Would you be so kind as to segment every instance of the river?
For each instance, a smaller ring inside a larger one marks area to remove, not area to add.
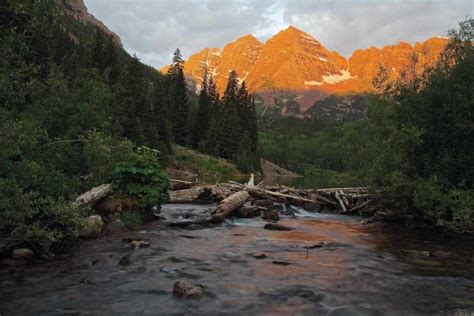
[[[122,233],[84,242],[69,255],[46,263],[0,270],[0,314],[5,315],[107,314],[229,313],[275,315],[416,315],[443,312],[448,314],[471,315],[474,311],[474,252],[472,240],[449,238],[412,231],[394,226],[360,224],[363,219],[356,217],[311,213],[298,209],[297,215],[282,218],[280,223],[294,227],[295,231],[272,231],[263,229],[264,222],[260,219],[242,219],[230,220],[219,226],[182,229],[168,227],[159,221],[148,224],[142,231]],[[204,286],[207,296],[201,299],[179,299],[172,296],[173,283],[178,280],[185,280]],[[212,206],[184,205],[164,205],[163,212],[203,211]],[[121,240],[125,237],[139,238],[149,241],[151,247],[134,249]],[[124,266],[117,264],[124,255],[130,255],[130,265]]]

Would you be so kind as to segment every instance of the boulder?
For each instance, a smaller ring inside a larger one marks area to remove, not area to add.
[[[273,223],[269,223],[264,226],[264,229],[271,230],[286,231],[295,230],[295,228],[288,226],[283,225],[281,224]]]
[[[118,219],[117,219],[113,221],[112,221],[107,227],[109,231],[114,232],[126,231],[126,227],[122,220]]]
[[[34,253],[31,249],[25,248],[19,248],[14,250],[13,249],[12,257],[15,259],[24,259],[28,260],[33,258],[34,257]]]
[[[91,215],[85,219],[85,224],[81,235],[82,237],[91,238],[95,238],[99,236],[102,230],[103,224],[103,222],[101,216],[97,215]]]
[[[254,253],[253,255],[252,253],[252,257],[254,257],[256,259],[265,259],[267,256],[265,254],[261,253]]]
[[[275,222],[279,220],[279,215],[277,210],[273,209],[273,210],[268,211],[263,214],[262,217],[264,220],[269,221]]]
[[[202,298],[205,294],[202,286],[197,286],[185,281],[178,281],[174,283],[173,291],[173,295],[177,297],[184,298]]]
[[[259,208],[251,206],[248,206],[244,205],[236,211],[235,215],[237,216],[235,217],[246,218],[250,218],[260,216],[261,213]]]
[[[150,246],[150,243],[142,240],[133,240],[130,244],[134,249],[141,248],[146,248]]]
[[[122,256],[118,264],[122,266],[129,266],[131,263],[130,256],[128,255],[124,255],[126,256]]]
[[[252,204],[259,207],[268,207],[273,205],[273,201],[265,199],[263,200],[254,200]]]

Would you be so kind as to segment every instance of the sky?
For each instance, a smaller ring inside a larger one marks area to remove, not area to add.
[[[329,49],[337,51],[346,57],[350,56],[355,49],[394,44],[403,41],[411,42],[422,41],[434,36],[445,36],[448,30],[456,27],[459,21],[467,17],[474,18],[474,0],[84,0],[90,12],[120,36],[125,49],[131,54],[135,54],[146,64],[159,68],[169,63],[174,49],[180,48],[185,58],[207,47],[223,48],[226,44],[242,36],[251,33],[263,42],[278,32],[292,25],[311,35]]]

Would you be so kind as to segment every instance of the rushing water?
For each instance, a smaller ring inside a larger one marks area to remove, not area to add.
[[[376,225],[361,225],[361,218],[310,213],[300,210],[296,217],[283,218],[280,223],[297,228],[292,231],[272,231],[263,229],[264,222],[259,219],[244,219],[232,220],[220,226],[189,229],[171,228],[159,222],[150,223],[143,231],[109,236],[85,242],[68,257],[43,264],[20,268],[3,268],[0,272],[0,311],[1,315],[82,314],[146,314],[195,313],[205,314],[224,313],[278,315],[398,315],[402,314],[415,315],[436,313],[466,315],[474,312],[474,252],[472,240],[450,239],[404,230],[399,227]],[[208,294],[202,299],[179,299],[172,296],[173,283],[178,280],[186,280],[203,286]],[[149,248],[132,249],[121,239],[125,237],[143,238],[151,243]],[[185,212],[190,209],[203,211],[207,206],[185,205],[169,205],[164,207],[164,213]],[[121,257],[128,254],[132,263],[127,267],[118,264]],[[305,249],[325,241],[321,248]],[[267,256],[258,260],[255,254]]]

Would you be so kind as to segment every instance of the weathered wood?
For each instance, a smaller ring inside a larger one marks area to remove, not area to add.
[[[349,212],[353,213],[367,206],[371,203],[371,201],[373,200],[369,199],[357,205],[348,211],[351,211]]]
[[[196,182],[184,181],[185,180],[170,179],[172,190],[179,190],[188,189],[192,187],[197,184]]]
[[[347,209],[337,191],[336,190],[334,194],[336,199],[339,203],[344,213],[348,212],[347,211]]]
[[[343,188],[323,188],[315,190],[316,192],[327,193],[333,193],[337,191],[342,191],[347,194],[352,193],[367,193],[368,191],[366,187],[345,187],[347,188],[341,187]]]
[[[270,196],[274,197],[278,199],[282,199],[289,202],[291,201],[299,203],[318,203],[318,201],[308,199],[293,195],[285,194],[277,192],[271,191],[266,190],[254,187],[244,187],[244,189],[250,193],[250,194],[260,196]]]
[[[210,222],[217,223],[222,222],[225,218],[229,216],[238,208],[248,201],[251,195],[246,191],[242,190],[235,193],[229,196],[220,202],[218,206],[211,212],[212,215],[210,219],[209,218]]]
[[[179,203],[195,203],[202,199],[206,192],[206,189],[209,190],[207,187],[202,186],[200,187],[199,187],[174,191],[170,191],[169,194],[170,197],[168,203],[176,204]]]
[[[75,200],[74,204],[77,205],[93,205],[100,200],[108,196],[112,193],[112,185],[110,184],[102,184],[101,186],[95,187],[88,191],[82,194]]]
[[[339,190],[339,195],[341,198],[343,202],[347,209],[350,205],[350,204],[346,196],[342,190]]]
[[[254,174],[252,173],[251,172],[251,176],[247,184],[247,186],[251,186],[251,187],[255,186]]]
[[[364,187],[337,188],[323,189],[297,189],[281,185],[277,186],[254,186],[251,178],[245,185],[234,181],[228,181],[228,183],[195,187],[194,188],[170,192],[170,203],[198,203],[208,201],[224,201],[237,192],[244,191],[248,192],[251,197],[277,202],[301,205],[312,205],[316,204],[322,206],[330,207],[331,210],[338,210],[342,213],[353,213],[353,209],[359,210],[364,202],[372,197]]]

